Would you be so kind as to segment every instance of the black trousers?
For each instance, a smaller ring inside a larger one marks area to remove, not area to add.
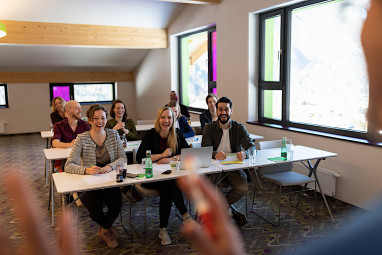
[[[167,181],[163,181],[147,183],[142,184],[142,187],[149,189],[155,189],[159,191],[160,197],[159,213],[160,219],[160,228],[166,228],[168,224],[168,220],[170,215],[172,203],[173,202],[179,211],[182,215],[186,213],[187,209],[184,202],[183,195],[179,188],[177,186],[175,180],[169,180]]]
[[[118,216],[121,210],[122,202],[122,198],[120,188],[108,188],[110,189],[105,189],[90,191],[85,192],[80,199],[87,209],[90,215],[91,219],[105,229],[109,229]],[[108,208],[106,213],[104,213],[103,209],[104,203]]]

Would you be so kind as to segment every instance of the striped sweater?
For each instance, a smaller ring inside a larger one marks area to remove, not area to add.
[[[96,165],[96,144],[92,139],[90,135],[90,131],[88,131],[78,135],[74,144],[71,152],[65,165],[65,172],[69,173],[78,174],[85,174],[85,169],[91,167],[91,165]],[[112,163],[107,164],[114,170],[119,167],[123,167],[123,163],[127,162],[125,153],[122,146],[121,140],[119,136],[117,131],[110,129],[105,129],[107,136],[105,142],[104,142],[106,149],[110,156],[110,162]]]

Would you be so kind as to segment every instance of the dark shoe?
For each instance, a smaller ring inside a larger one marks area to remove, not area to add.
[[[143,198],[143,197],[135,187],[134,185],[132,188],[132,195],[134,199],[138,202],[144,199]]]
[[[233,218],[239,225],[245,225],[247,222],[248,221],[246,216],[238,211],[232,206],[230,206]]]

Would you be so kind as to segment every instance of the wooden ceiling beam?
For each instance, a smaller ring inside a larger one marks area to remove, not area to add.
[[[220,4],[221,2],[221,0],[159,0],[157,1],[174,2],[182,3],[193,4],[205,4],[203,5],[212,4]]]
[[[132,72],[0,72],[0,83],[40,83],[79,82],[134,82],[134,77]]]
[[[38,45],[54,45],[88,46],[92,47],[97,46],[134,49],[155,49],[168,47],[167,34],[167,29],[129,27],[115,26],[93,25],[72,24],[60,23],[32,22],[0,20],[0,22],[6,25],[7,29],[7,36],[0,38],[0,44]]]

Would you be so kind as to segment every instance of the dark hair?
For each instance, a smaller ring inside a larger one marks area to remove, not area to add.
[[[121,100],[117,99],[113,101],[112,106],[110,112],[110,116],[113,118],[115,118],[115,114],[114,110],[117,103],[119,103],[123,104],[125,111],[122,117],[122,122],[125,122],[127,118],[127,111],[126,106]]]
[[[217,101],[219,99],[216,94],[212,93],[211,93],[207,95],[206,99],[206,103],[208,106],[208,99],[212,97],[215,97]]]
[[[107,110],[105,107],[99,104],[93,104],[93,106],[92,104],[88,110],[87,110],[86,114],[88,118],[88,120],[92,121],[93,120],[95,111],[102,110],[105,112],[106,116],[106,119],[108,115]]]
[[[227,97],[222,97],[217,101],[216,106],[216,108],[218,108],[218,104],[221,103],[229,103],[230,107],[231,110],[233,105],[233,104],[231,100]]]

